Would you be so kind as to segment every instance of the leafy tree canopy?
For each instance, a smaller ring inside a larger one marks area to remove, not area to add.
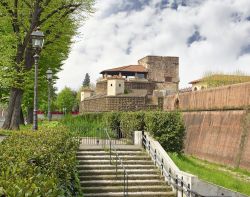
[[[67,112],[71,112],[76,102],[76,95],[74,91],[67,87],[66,87],[59,93],[58,94],[56,102],[57,105],[60,110],[63,111],[63,107],[64,109],[65,107]]]

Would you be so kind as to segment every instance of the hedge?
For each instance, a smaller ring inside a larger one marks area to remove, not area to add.
[[[60,196],[65,196],[69,197],[74,196],[82,196],[79,180],[77,176],[76,163],[77,165],[76,156],[76,150],[78,149],[79,145],[78,141],[69,134],[70,133],[63,128],[56,127],[58,128],[49,128],[35,132],[28,132],[22,131],[12,134],[0,144],[0,197],[9,196],[16,196],[14,197],[23,196],[27,197],[42,196],[49,196],[53,197]]]
[[[182,152],[184,145],[185,129],[183,120],[181,114],[178,112],[147,112],[149,113],[145,113],[145,119],[144,117],[145,125],[145,129],[152,135],[153,135],[156,140],[158,140],[165,150],[169,152]]]
[[[155,139],[159,141],[166,151],[173,152],[180,152],[183,150],[185,133],[184,123],[180,112],[170,112],[154,111],[150,112],[146,111],[141,111],[137,112],[117,112],[95,113],[90,113],[84,114],[78,118],[80,124],[98,125],[104,127],[105,127],[114,132],[116,137],[117,132],[122,132],[124,136],[128,138],[132,138],[133,131],[138,130],[146,131],[150,133]]]

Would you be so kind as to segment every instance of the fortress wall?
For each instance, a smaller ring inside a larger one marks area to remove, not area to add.
[[[184,93],[177,95],[172,95],[164,98],[164,110],[169,111],[179,108],[180,111],[184,111],[183,114],[186,130],[185,153],[196,156],[198,158],[235,167],[240,167],[250,170],[250,113],[247,108],[250,106],[250,83],[244,83],[233,85],[201,91]]]
[[[146,89],[148,93],[148,94],[152,95],[153,93],[153,91],[156,87],[156,83],[152,82],[142,81],[125,81],[125,89],[129,90],[132,89]],[[107,81],[98,81],[96,85],[96,93],[99,94],[107,94]]]
[[[250,133],[250,130],[244,130],[245,124],[246,111],[242,110],[236,111],[225,111],[187,112],[183,113],[184,120],[186,128],[185,153],[196,156],[196,157],[213,162],[229,165],[233,167],[242,167],[250,170],[250,135],[244,135]],[[249,122],[247,126],[250,126]]]
[[[145,97],[126,97],[118,96],[120,97],[112,96],[101,96],[103,97],[92,98],[83,100],[80,104],[80,113],[87,112],[96,112],[117,111],[129,111],[150,110],[154,110],[158,109],[158,104],[151,104],[147,103],[147,98]]]
[[[203,110],[226,109],[243,109],[248,106],[250,106],[250,82],[247,83],[244,83],[226,86],[210,89],[199,91],[182,93],[178,95],[171,95],[164,98],[164,110],[168,111],[169,110],[173,110],[176,108],[175,104],[178,97],[179,103],[179,110]]]

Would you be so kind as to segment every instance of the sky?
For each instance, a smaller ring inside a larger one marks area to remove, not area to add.
[[[56,85],[60,91],[66,86],[76,90],[80,88],[86,73],[90,73],[91,81],[93,84],[101,76],[100,71],[110,68],[133,64],[137,64],[137,60],[148,55],[171,56],[179,56],[180,82],[180,87],[183,88],[190,86],[188,83],[193,80],[200,78],[207,72],[217,72],[232,73],[240,71],[250,75],[250,0],[97,0],[95,6],[95,12],[80,26],[78,35],[73,38],[73,42],[68,59],[63,64],[63,69],[58,75],[59,78]]]

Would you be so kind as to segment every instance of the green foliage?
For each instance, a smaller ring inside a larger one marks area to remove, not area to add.
[[[154,136],[156,140],[158,140],[165,150],[169,152],[181,152],[183,149],[184,144],[183,143],[185,135],[185,129],[183,121],[180,113],[178,112],[149,112],[145,113],[145,126],[147,131]]]
[[[0,144],[0,167],[1,171],[0,178],[0,196],[31,196],[29,197],[38,196],[81,196],[79,180],[78,180],[76,172],[76,151],[79,145],[78,141],[69,134],[64,128],[46,127],[37,132],[28,132],[26,131],[14,132]]]
[[[120,131],[120,127],[121,119],[120,120],[121,113],[119,112],[108,112],[103,115],[103,121],[105,125],[105,127],[109,129],[110,130],[118,132]]]
[[[125,112],[121,113],[120,120],[120,128],[123,134],[125,134],[125,136],[129,137],[131,136],[133,131],[143,131],[144,129],[145,124],[144,119],[144,112],[140,111],[141,112]]]
[[[86,73],[85,76],[84,80],[82,85],[84,86],[82,87],[89,87],[90,85],[90,77],[88,73]]]
[[[83,115],[76,117],[69,117],[61,122],[69,127],[71,131],[77,131],[80,136],[94,135],[98,128],[107,128],[114,137],[117,133],[122,132],[125,137],[129,139],[132,137],[134,131],[139,130],[144,130],[148,131],[152,136],[158,140],[165,149],[170,152],[181,152],[183,149],[183,143],[185,135],[185,130],[183,121],[181,113],[176,112],[144,112],[142,111],[138,112],[117,112],[95,113],[84,113]]]
[[[56,102],[57,105],[60,110],[63,111],[63,107],[64,109],[65,107],[67,112],[71,112],[73,108],[76,103],[76,96],[74,92],[70,88],[66,87],[59,93],[58,94]]]
[[[101,137],[97,131],[103,128],[102,115],[102,113],[85,113],[81,115],[76,117],[69,115],[66,116],[61,122],[62,125],[67,127],[70,132],[77,136],[86,137],[91,137],[97,135],[95,136]]]

